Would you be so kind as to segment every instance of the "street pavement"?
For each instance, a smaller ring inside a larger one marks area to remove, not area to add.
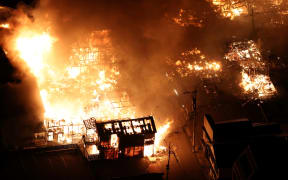
[[[170,167],[168,179],[172,180],[181,179],[189,179],[194,180],[192,179],[198,180],[207,179],[207,176],[205,172],[206,168],[205,163],[205,159],[201,156],[199,152],[192,152],[192,146],[191,141],[184,131],[184,129],[180,127],[173,132],[168,135],[165,140],[166,143],[171,145],[171,151],[175,152],[175,156],[171,153],[170,160]],[[167,172],[166,167],[168,160],[168,150],[164,157],[160,158],[153,163],[150,163],[148,169],[149,172],[164,172],[165,174],[164,179],[166,179]]]

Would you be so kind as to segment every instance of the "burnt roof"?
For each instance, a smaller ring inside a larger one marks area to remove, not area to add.
[[[112,135],[110,134],[125,135],[123,136],[136,135],[154,134],[157,132],[153,116],[147,116],[149,117],[144,117],[140,118],[123,120],[114,120],[103,122],[97,122],[96,120],[96,128],[98,133],[100,137],[107,136]]]

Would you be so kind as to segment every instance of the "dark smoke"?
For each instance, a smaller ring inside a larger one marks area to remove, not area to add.
[[[0,93],[0,115],[1,119],[0,123],[1,141],[4,145],[7,149],[7,147],[23,145],[30,141],[35,131],[41,124],[43,113],[43,108],[41,103],[37,86],[35,78],[24,73],[19,69],[11,65],[1,47],[0,52],[0,70],[1,74]]]

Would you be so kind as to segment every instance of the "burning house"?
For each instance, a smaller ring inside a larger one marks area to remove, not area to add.
[[[245,94],[249,95],[253,98],[257,98],[261,99],[273,96],[273,95],[277,94],[277,91],[271,80],[269,76],[269,68],[267,64],[263,59],[262,55],[259,48],[253,40],[247,41],[237,41],[230,44],[229,49],[224,58],[230,62],[237,62],[241,69],[241,75],[242,77],[240,85],[243,89]]]
[[[86,135],[83,135],[80,147],[84,155],[88,160],[105,159],[112,159],[136,157],[144,157],[145,154],[150,153],[154,154],[154,150],[155,134],[157,132],[154,120],[152,116],[142,118],[123,120],[114,120],[102,122],[97,122],[95,118],[91,118],[87,120],[83,120],[86,128]]]

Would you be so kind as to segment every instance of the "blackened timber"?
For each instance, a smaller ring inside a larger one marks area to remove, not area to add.
[[[95,118],[91,118],[88,120],[84,120],[84,122],[86,129],[94,129],[97,134],[99,139],[91,144],[98,147],[95,148],[99,150],[99,154],[94,155],[99,159],[112,159],[138,157],[144,157],[144,146],[154,144],[155,140],[155,133],[157,132],[153,116],[149,116],[147,117],[138,118],[134,119],[116,120],[104,121],[106,122],[99,121],[97,122]],[[88,160],[91,160],[90,156],[89,156]],[[94,156],[92,153],[91,157]],[[83,145],[83,146],[85,150],[85,146]]]
[[[84,124],[87,130],[88,129],[95,129],[96,127],[96,119],[93,117],[87,120],[83,120]]]
[[[129,131],[129,126],[123,124],[126,123],[126,122],[130,124],[130,127],[132,131],[131,134],[149,134],[149,133],[153,134],[157,133],[156,127],[155,124],[154,119],[152,116],[148,116],[148,117],[139,118],[135,119],[121,120],[114,120],[103,122],[97,122],[96,120],[96,129],[100,136],[102,135],[105,136],[105,134],[108,135],[114,134],[121,135],[128,135],[127,129],[127,127]],[[120,132],[116,130],[115,125],[118,124],[120,129]],[[110,123],[112,128],[110,129],[105,128],[105,125],[109,125]],[[135,131],[135,127],[136,129],[138,127],[142,130],[139,132]],[[133,122],[137,122],[141,125],[133,125]],[[148,120],[149,123],[146,123],[145,120]],[[139,122],[143,121],[142,122],[142,123]]]

